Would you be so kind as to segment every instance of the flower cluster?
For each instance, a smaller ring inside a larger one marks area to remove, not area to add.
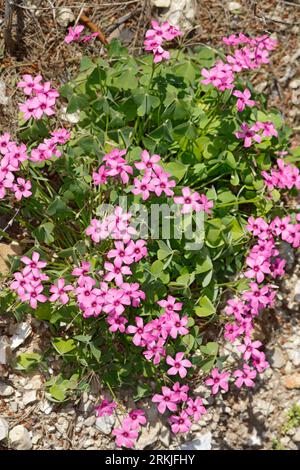
[[[7,132],[0,136],[0,152],[1,156],[0,165],[0,199],[4,198],[8,189],[14,193],[16,199],[19,201],[24,197],[29,197],[31,194],[31,182],[19,177],[16,178],[15,173],[20,171],[22,162],[28,159],[27,150],[26,146],[23,144],[19,145],[14,141],[11,140],[11,135]]]
[[[277,165],[278,169],[272,168],[270,173],[263,171],[262,173],[265,183],[270,190],[272,190],[275,188],[286,189],[290,189],[294,188],[300,189],[300,176],[299,169],[295,166],[287,163],[282,159],[277,159]]]
[[[141,427],[145,425],[147,421],[145,416],[145,412],[140,409],[133,409],[129,413],[123,420],[120,428],[114,428],[112,433],[116,438],[116,445],[119,447],[125,446],[124,447],[130,448],[134,447],[136,441]]]
[[[87,42],[99,36],[99,32],[95,32],[89,35],[85,35],[84,37],[81,37],[81,33],[82,33],[84,29],[84,25],[76,25],[78,26],[68,28],[68,34],[65,36],[64,41],[68,44],[72,42]]]
[[[176,381],[172,388],[165,386],[162,387],[161,394],[155,394],[152,399],[153,403],[158,403],[157,407],[160,414],[164,414],[166,412],[178,412],[177,414],[173,414],[168,418],[173,434],[190,432],[189,431],[192,425],[192,419],[194,423],[198,423],[203,415],[206,413],[206,408],[204,407],[202,399],[198,397],[194,399],[188,396],[189,388],[187,385],[183,385]],[[179,405],[180,407],[179,411],[178,410]]]
[[[122,207],[118,206],[115,209],[113,214],[110,214],[105,217],[101,223],[99,219],[92,219],[90,223],[85,232],[95,243],[99,243],[101,241],[110,237],[116,240],[121,240],[125,243],[129,242],[132,236],[136,234],[136,231],[134,227],[130,226],[129,222],[132,216],[130,212],[125,212]]]
[[[146,31],[146,38],[144,42],[145,50],[148,51],[152,51],[154,55],[154,63],[158,63],[164,60],[169,60],[170,56],[169,52],[164,49],[163,46],[165,41],[172,41],[176,37],[182,35],[182,32],[172,25],[167,21],[160,25],[158,22],[153,20],[151,23],[152,28]]]
[[[63,128],[58,130],[51,132],[51,138],[45,138],[43,142],[38,145],[37,147],[32,149],[30,155],[29,160],[35,162],[40,162],[51,159],[54,157],[61,158],[61,151],[56,147],[59,145],[64,145],[68,141],[70,137],[70,133],[65,129]]]
[[[244,139],[244,147],[250,147],[253,140],[260,143],[263,137],[278,137],[278,133],[273,123],[271,122],[262,122],[258,121],[250,127],[246,122],[241,124],[241,129],[234,133],[238,139]]]
[[[23,119],[26,121],[31,118],[36,119],[41,119],[44,115],[49,116],[53,116],[55,113],[55,108],[56,100],[59,96],[58,90],[53,89],[50,82],[42,82],[42,77],[40,74],[34,78],[28,74],[22,75],[22,80],[16,85],[20,88],[22,88],[25,95],[30,96],[25,102],[19,105],[19,109],[23,114]]]
[[[37,309],[38,302],[45,303],[48,299],[43,293],[44,288],[43,281],[48,281],[49,277],[41,271],[48,263],[40,260],[40,254],[37,252],[33,252],[31,258],[25,256],[20,259],[26,265],[21,272],[15,272],[14,275],[15,280],[11,284],[11,289],[16,291],[20,300],[23,302],[28,302],[33,309]]]
[[[246,228],[254,236],[258,238],[257,243],[252,247],[246,260],[247,269],[243,275],[250,280],[249,289],[242,292],[242,298],[235,298],[228,300],[225,310],[226,315],[233,320],[225,325],[224,338],[234,344],[238,338],[237,351],[242,354],[243,365],[233,373],[234,383],[240,389],[243,385],[253,388],[256,375],[262,372],[268,367],[265,355],[260,349],[263,344],[259,341],[252,341],[251,336],[254,329],[254,320],[265,308],[273,306],[276,295],[272,283],[262,284],[267,278],[271,279],[284,275],[285,260],[280,258],[275,239],[279,237],[294,247],[300,246],[300,224],[291,222],[291,217],[287,216],[281,219],[277,215],[269,224],[261,217],[256,218],[250,217]],[[212,370],[211,377],[206,380],[206,384],[212,387],[212,394],[218,393],[219,389],[228,390],[229,371],[220,373],[217,368]]]

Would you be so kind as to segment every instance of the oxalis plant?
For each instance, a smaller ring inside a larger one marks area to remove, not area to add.
[[[1,211],[11,214],[30,240],[22,256],[11,258],[11,274],[2,284],[0,312],[13,315],[19,320],[26,314],[49,323],[52,346],[42,353],[23,353],[17,357],[15,367],[24,371],[37,367],[47,371],[54,355],[59,361],[59,375],[53,374],[46,384],[47,397],[56,402],[71,400],[88,390],[92,379],[98,378],[102,394],[94,412],[99,416],[120,412],[122,416],[113,432],[117,446],[133,447],[141,429],[148,421],[142,404],[154,402],[160,414],[166,414],[173,433],[187,433],[206,411],[206,401],[193,393],[193,384],[200,383],[213,395],[236,388],[254,387],[256,377],[268,367],[261,341],[255,340],[255,324],[265,309],[274,305],[278,280],[285,274],[285,260],[280,257],[278,247],[283,241],[297,248],[300,243],[299,214],[287,211],[287,195],[296,195],[300,185],[299,171],[296,166],[300,152],[289,148],[289,130],[276,110],[266,110],[266,97],[256,93],[247,77],[270,61],[269,57],[277,42],[268,36],[250,38],[242,34],[223,38],[224,52],[203,46],[191,50],[167,49],[182,36],[180,31],[168,23],[153,22],[145,37],[146,55],[134,57],[117,41],[112,41],[103,58],[83,57],[78,76],[56,90],[40,76],[25,75],[17,85],[26,95],[20,106],[20,128],[17,144],[6,131],[0,137],[1,164],[0,179]],[[96,35],[82,37],[84,27],[70,28],[65,42],[87,42]],[[121,390],[126,390],[137,405],[131,412],[119,398]],[[7,230],[0,234],[9,239]]]

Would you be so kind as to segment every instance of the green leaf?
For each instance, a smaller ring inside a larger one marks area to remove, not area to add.
[[[200,317],[205,317],[213,315],[215,312],[216,311],[214,306],[210,300],[207,296],[204,296],[200,298],[199,303],[200,306],[196,306],[195,309],[196,315]]]
[[[176,162],[174,161],[164,165],[165,170],[169,173],[174,177],[176,178],[178,182],[182,180],[186,173],[188,168],[188,166],[183,164],[180,162]]]
[[[72,339],[65,340],[62,338],[54,338],[54,341],[53,339],[52,343],[57,352],[61,355],[67,354],[67,353],[76,349],[76,344],[74,340]]]
[[[134,95],[134,99],[138,106],[137,111],[138,116],[142,116],[141,117],[150,113],[152,109],[154,109],[159,106],[160,102],[159,98],[155,96],[151,95],[146,92],[142,94],[136,94]]]
[[[38,353],[22,353],[17,356],[17,363],[16,368],[19,370],[25,370],[27,371],[32,368],[36,367],[37,365],[41,360],[41,355]]]
[[[209,342],[205,345],[202,345],[200,348],[201,352],[206,355],[212,356],[216,356],[218,352],[219,347],[218,343],[214,342]]]

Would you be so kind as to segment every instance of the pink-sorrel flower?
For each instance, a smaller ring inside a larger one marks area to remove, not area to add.
[[[176,339],[178,335],[187,335],[189,330],[185,327],[188,323],[188,318],[189,317],[185,316],[181,318],[180,317],[177,313],[172,313],[169,317],[169,318],[166,322],[166,326],[169,330],[169,335],[174,339]]]
[[[46,296],[42,294],[43,290],[43,286],[40,284],[34,285],[32,284],[27,286],[26,294],[20,295],[20,299],[25,302],[28,301],[30,305],[33,309],[36,309],[37,307],[38,302],[44,303],[48,300]]]
[[[129,267],[125,265],[122,265],[122,260],[121,262],[118,258],[116,261],[116,258],[113,264],[109,262],[105,262],[104,265],[105,270],[108,271],[106,275],[105,273],[104,279],[107,281],[111,281],[114,280],[117,286],[120,286],[123,282],[123,275],[131,275],[132,273]]]
[[[119,447],[125,447],[130,448],[134,447],[135,443],[136,440],[138,436],[138,432],[136,428],[135,424],[133,424],[131,420],[124,420],[121,428],[117,428],[113,429],[112,434],[112,435],[116,436],[116,445]]]
[[[31,196],[32,194],[31,190],[30,192],[31,186],[31,182],[29,181],[25,181],[25,179],[21,178],[17,178],[17,183],[13,185],[13,189],[15,194],[16,199],[19,201],[24,197],[26,198]]]
[[[262,283],[265,279],[265,275],[271,273],[270,268],[270,262],[269,262],[262,256],[256,256],[255,258],[249,257],[246,258],[246,263],[249,267],[251,269],[249,269],[244,273],[245,277],[250,278],[256,279],[258,284]]]
[[[130,411],[128,417],[134,422],[132,423],[136,423],[140,426],[141,425],[145,425],[147,421],[146,416],[145,418],[145,413],[143,410],[139,409],[135,409]]]
[[[80,39],[81,34],[84,29],[84,26],[82,25],[76,25],[78,26],[68,28],[68,33],[64,40],[67,44],[71,43],[72,42],[78,42]]]
[[[173,296],[168,295],[167,299],[165,300],[161,300],[157,302],[160,307],[164,308],[166,313],[171,314],[169,313],[173,313],[176,311],[181,311],[182,309],[182,303],[178,302],[177,301]]]
[[[237,346],[237,348],[242,354],[243,352],[243,358],[246,362],[247,361],[251,358],[259,357],[260,353],[261,352],[257,349],[262,346],[261,342],[257,340],[253,342],[252,342],[250,338],[244,338],[244,343]]]
[[[26,266],[24,269],[24,275],[25,275],[31,272],[35,277],[39,277],[40,271],[40,269],[42,269],[47,266],[47,262],[43,261],[40,261],[40,255],[37,251],[32,253],[32,258],[25,256],[22,257],[21,260]]]
[[[149,339],[153,339],[153,338],[149,332],[149,327],[143,323],[143,319],[142,318],[137,316],[135,319],[136,325],[137,326],[131,325],[130,324],[127,328],[127,333],[132,334],[134,335],[132,340],[134,345],[137,346],[145,346],[147,341],[149,341]]]
[[[42,79],[42,77],[40,74],[33,78],[31,74],[26,74],[22,76],[22,80],[21,81],[17,83],[17,87],[22,88],[25,95],[32,95],[34,92],[37,93],[41,92],[43,89],[40,83]]]
[[[187,374],[187,370],[185,369],[192,367],[191,363],[188,359],[184,359],[184,353],[182,352],[178,352],[175,357],[175,358],[170,357],[172,356],[167,356],[166,361],[167,364],[172,366],[167,371],[168,375],[174,375],[179,374],[181,378],[184,378]]]
[[[224,372],[220,373],[218,369],[214,368],[211,372],[211,377],[205,380],[205,384],[212,387],[212,394],[217,394],[220,388],[227,392],[229,387],[228,382],[230,376],[230,372]]]
[[[135,165],[136,168],[141,171],[151,171],[152,169],[154,172],[158,165],[157,164],[160,160],[160,156],[156,154],[150,156],[148,151],[144,150],[141,154],[141,162],[136,162]]]
[[[182,205],[181,214],[185,214],[189,213],[193,211],[198,212],[202,210],[201,204],[199,203],[200,197],[199,193],[197,192],[192,193],[190,189],[191,188],[185,187],[182,190],[182,196],[175,196],[174,199],[174,203]]]
[[[73,286],[71,285],[65,285],[65,280],[64,278],[60,278],[59,280],[58,278],[57,284],[50,287],[50,291],[52,294],[49,299],[52,303],[58,300],[64,305],[69,302],[69,297],[67,293],[73,290]]]
[[[253,236],[258,236],[262,233],[266,231],[268,229],[268,225],[264,219],[260,217],[259,217],[255,219],[255,218],[251,216],[248,220],[248,224],[245,228],[253,234]]]
[[[169,421],[171,425],[172,432],[175,434],[180,433],[185,433],[189,432],[190,428],[191,428],[192,424],[186,411],[181,411],[181,412],[178,416],[174,415],[170,416]]]
[[[101,417],[106,415],[111,416],[117,406],[117,403],[113,401],[109,402],[109,400],[105,399],[103,399],[100,405],[95,406],[95,410],[96,414],[97,417]]]
[[[203,402],[201,398],[197,398],[193,400],[191,397],[187,402],[187,407],[185,411],[189,416],[193,416],[194,422],[196,422],[200,421],[201,417],[206,413],[206,410],[204,406],[203,407]]]
[[[264,286],[260,288],[257,283],[253,282],[250,282],[249,286],[251,290],[250,290],[243,292],[243,298],[247,301],[249,302],[250,306],[254,309],[258,310],[262,308],[265,308],[269,303],[270,299],[269,294],[269,290],[268,286]]]
[[[170,389],[169,387],[163,386],[162,389],[162,394],[155,394],[152,399],[152,402],[157,403],[158,403],[158,410],[161,414],[165,414],[166,409],[173,412],[177,410],[178,396],[175,392]]]
[[[188,400],[188,396],[189,386],[187,385],[183,385],[178,382],[177,382],[173,385],[172,389],[178,401],[185,402]]]
[[[251,369],[251,368],[248,364],[244,364],[243,366],[243,370],[239,369],[233,372],[233,376],[236,378],[235,382],[234,382],[237,387],[240,388],[244,385],[248,387],[254,387],[254,383],[253,379],[256,377],[257,373],[255,370]]]
[[[253,107],[256,103],[255,101],[250,99],[251,95],[250,91],[246,88],[244,91],[244,92],[238,90],[234,90],[233,95],[237,97],[238,98],[237,103],[237,108],[239,112],[242,112],[245,108],[246,106]]]
[[[241,124],[241,130],[236,132],[235,131],[235,136],[239,139],[244,139],[244,147],[250,147],[252,144],[252,140],[253,140],[259,143],[261,142],[261,137],[257,132],[255,129],[249,127],[247,123],[245,123],[245,122]]]

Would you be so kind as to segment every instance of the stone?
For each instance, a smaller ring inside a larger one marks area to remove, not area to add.
[[[11,349],[10,344],[8,337],[4,336],[0,337],[0,364],[1,364],[5,365],[9,363],[12,355],[11,353]]]
[[[154,6],[158,8],[169,8],[171,3],[171,0],[151,0],[151,1],[153,5]]]
[[[273,352],[270,358],[271,366],[278,369],[282,368],[286,363],[287,362],[285,357],[283,353],[280,348],[276,347]]]
[[[247,441],[247,444],[252,447],[260,447],[262,445],[262,441],[260,436],[257,434],[257,430],[255,428],[253,432],[251,435],[250,435]]]
[[[18,324],[14,334],[11,339],[11,349],[13,350],[17,349],[20,345],[24,343],[24,342],[30,335],[32,331],[31,325],[26,322],[22,322]]]
[[[8,434],[9,427],[7,421],[3,418],[0,417],[0,441],[1,441],[7,438]]]
[[[32,438],[32,444],[36,445],[41,438],[43,436],[39,435],[34,435]]]
[[[171,0],[168,8],[166,12],[162,14],[159,18],[160,21],[169,21],[173,25],[177,27],[184,33],[192,29],[194,22],[195,24],[197,2],[194,0]]]
[[[300,88],[300,79],[293,79],[290,83],[290,85],[289,83],[290,88],[295,89]]]
[[[292,438],[295,443],[300,443],[300,427],[295,433],[293,436],[293,438]]]
[[[105,416],[97,417],[96,420],[96,428],[106,435],[110,434],[115,422],[115,420],[114,416],[110,415],[112,416]]]
[[[149,446],[154,444],[158,441],[160,434],[161,426],[161,422],[157,421],[155,425],[148,425],[142,428],[141,432],[136,443],[136,449],[141,450],[142,450]]]
[[[241,9],[241,4],[237,2],[232,1],[234,2],[229,2],[228,5],[228,10],[234,12]]]
[[[32,443],[30,435],[28,431],[25,427],[21,425],[16,425],[9,433],[9,439],[10,445],[13,449],[18,450],[30,450],[32,447]]]
[[[39,406],[40,411],[47,415],[48,415],[52,412],[53,406],[49,401],[45,400],[41,402]]]
[[[159,439],[162,444],[168,449],[170,445],[171,439],[171,435],[170,430],[166,427],[163,426],[161,429],[159,436]]]
[[[197,435],[194,437],[196,438],[191,441],[189,441],[182,444],[178,449],[181,450],[211,450],[212,446],[212,436],[211,432],[208,432],[208,433]]]
[[[41,376],[36,374],[37,375],[32,376],[28,383],[24,386],[24,389],[27,390],[39,390],[42,388],[42,384],[43,384]]]
[[[8,245],[3,243],[0,243],[0,275],[4,276],[8,274],[10,269],[10,265],[9,258],[10,256],[13,257],[21,254],[22,250],[20,246],[17,242],[12,242],[12,243]]]
[[[11,386],[3,382],[0,382],[0,396],[4,397],[8,397],[14,394],[14,388]]]
[[[295,374],[291,374],[284,377],[284,384],[287,389],[299,389],[300,387],[300,373],[293,373]]]
[[[84,420],[84,425],[87,427],[93,426],[94,425],[96,421],[96,417],[95,416],[92,416],[88,417],[88,418]]]
[[[36,401],[37,397],[36,391],[34,390],[29,390],[31,391],[26,391],[23,396],[23,400],[22,400],[24,405],[27,405]]]
[[[75,17],[71,9],[66,7],[63,7],[58,9],[56,17],[57,23],[61,26],[65,28],[66,27],[71,23],[75,21]]]
[[[295,349],[293,350],[287,350],[287,353],[290,360],[293,364],[296,367],[300,366],[300,351]]]

